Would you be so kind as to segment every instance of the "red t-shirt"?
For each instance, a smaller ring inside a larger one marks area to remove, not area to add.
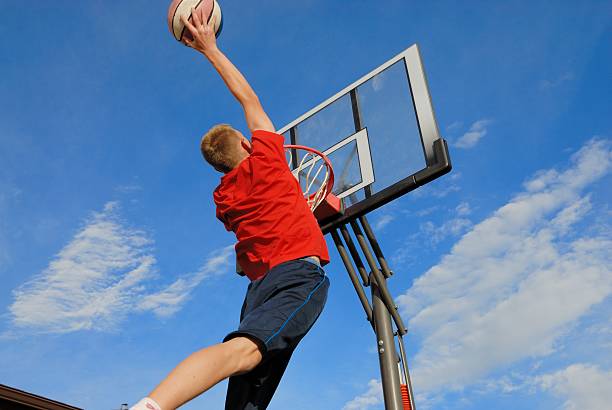
[[[284,150],[284,137],[278,134],[257,129],[252,136],[252,153],[235,168],[221,178],[221,182],[214,192],[217,218],[223,222],[227,230],[235,233],[238,241],[235,247],[238,262],[247,276],[252,280],[260,279],[273,267],[283,262],[308,256],[318,256],[323,264],[329,263],[328,250],[321,230],[304,197],[298,182],[289,169]]]

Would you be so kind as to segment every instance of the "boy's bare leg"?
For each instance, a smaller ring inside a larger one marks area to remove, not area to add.
[[[262,361],[262,355],[256,343],[245,337],[237,337],[226,342],[203,349],[192,354],[177,366],[152,392],[149,397],[156,401],[163,410],[173,410],[206,391],[225,378],[250,371]]]

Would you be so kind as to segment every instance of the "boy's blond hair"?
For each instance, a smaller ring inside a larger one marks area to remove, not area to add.
[[[210,129],[203,137],[201,141],[201,152],[207,162],[220,172],[227,173],[235,167],[237,160],[237,141],[240,137],[237,131],[227,124],[219,124]]]

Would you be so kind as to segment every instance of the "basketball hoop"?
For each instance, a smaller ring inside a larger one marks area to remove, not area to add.
[[[342,202],[339,198],[332,194],[334,179],[333,169],[330,161],[324,154],[312,148],[299,145],[285,145],[284,147],[288,157],[288,164],[294,176],[300,184],[305,199],[316,218],[320,221],[337,214],[342,213],[343,209]],[[298,150],[303,154],[295,157],[293,153]]]

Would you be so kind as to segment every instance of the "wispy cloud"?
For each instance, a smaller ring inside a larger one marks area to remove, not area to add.
[[[458,183],[462,178],[461,172],[454,171],[444,178],[439,179],[421,187],[413,192],[410,198],[417,199],[431,197],[439,199],[444,198],[452,194],[461,190],[461,188]],[[424,212],[427,213],[427,209],[433,209],[428,207]]]
[[[467,216],[471,214],[472,210],[470,204],[466,202],[461,202],[456,208],[457,215],[462,216]]]
[[[155,259],[149,248],[152,242],[144,232],[125,227],[119,220],[116,203],[108,203],[102,212],[94,213],[79,232],[75,236],[59,253],[44,271],[14,292],[15,301],[9,308],[14,326],[32,328],[44,331],[61,333],[86,329],[106,330],[115,326],[131,308],[132,300],[142,292],[142,283],[154,275]]]
[[[466,232],[474,224],[467,217],[471,212],[470,206],[467,202],[463,202],[453,209],[449,209],[451,217],[440,224],[430,220],[419,223],[419,231],[408,236],[403,246],[396,250],[392,255],[391,259],[394,264],[402,264],[409,263],[416,260],[415,253],[415,249],[424,244],[429,246],[433,249],[440,243],[445,240],[452,237],[456,237]],[[413,212],[418,217],[430,216],[433,212],[440,210],[440,206],[434,206],[421,211]],[[404,209],[403,213],[410,213]]]
[[[160,292],[152,292],[148,290],[157,277],[156,262],[152,247],[153,241],[146,232],[129,227],[119,216],[119,203],[109,201],[101,212],[94,213],[85,221],[84,225],[41,273],[14,291],[14,303],[8,308],[14,328],[35,332],[66,333],[81,330],[93,330],[106,331],[115,329],[130,313],[148,311],[165,317],[177,312],[183,306],[191,291],[207,277],[227,272],[230,256],[229,247],[213,253],[196,273],[182,277]]]
[[[458,217],[446,221],[440,225],[436,225],[434,222],[430,221],[425,222],[420,225],[420,231],[418,235],[422,238],[425,238],[433,247],[449,237],[454,236],[458,236],[472,226],[472,222],[468,218]]]
[[[386,213],[388,214],[384,214],[378,218],[374,224],[374,229],[377,231],[383,230],[386,226],[394,220],[397,218],[392,214]]]
[[[142,186],[138,184],[134,183],[130,184],[126,184],[115,187],[115,191],[122,194],[130,194],[138,192],[143,190]]]
[[[456,181],[461,178],[457,177],[456,178],[447,178],[447,180],[443,180],[436,184],[426,185],[414,191],[413,192],[412,198],[416,198],[433,197],[439,199],[444,198],[452,194],[461,190],[460,186],[456,184]],[[452,177],[455,174],[451,174]]]
[[[454,145],[455,147],[460,148],[466,149],[474,147],[488,132],[488,127],[492,121],[488,119],[482,119],[473,123],[468,131],[457,140]]]
[[[158,292],[143,297],[138,306],[140,310],[150,310],[160,317],[166,317],[172,315],[182,308],[183,304],[188,300],[191,293],[202,281],[208,278],[224,274],[230,270],[234,255],[234,247],[230,245],[212,253],[204,264],[197,272],[184,276],[162,290]]]
[[[546,90],[558,87],[561,85],[574,79],[574,76],[572,72],[566,72],[551,80],[542,80],[540,83],[540,89]]]
[[[446,127],[446,130],[449,131],[453,131],[461,128],[462,126],[463,128],[463,122],[461,121],[455,121]]]
[[[573,157],[571,166],[563,172],[549,171],[540,173],[526,183],[526,190],[469,231],[439,263],[418,279],[407,293],[398,299],[404,313],[411,317],[410,326],[425,340],[415,359],[415,381],[421,390],[432,391],[445,387],[461,387],[486,375],[493,370],[524,358],[546,355],[554,351],[555,342],[568,326],[612,293],[612,256],[609,251],[612,247],[612,240],[606,236],[580,236],[573,227],[591,210],[590,196],[580,194],[588,186],[609,172],[612,160],[610,141],[592,140]]]
[[[367,410],[374,406],[382,404],[383,400],[382,385],[380,380],[372,379],[368,384],[368,390],[363,394],[356,397],[347,403],[343,406],[342,410]]]
[[[535,383],[544,390],[550,391],[555,395],[565,400],[564,405],[564,409],[569,410],[601,410],[609,407],[612,402],[612,371],[604,371],[596,366],[585,364],[573,364],[565,369],[552,373],[539,376],[535,379]]]
[[[421,210],[413,211],[404,211],[407,213],[412,213],[418,217],[422,217],[427,216],[439,210],[441,206],[436,205],[436,206],[427,207],[427,208]]]

